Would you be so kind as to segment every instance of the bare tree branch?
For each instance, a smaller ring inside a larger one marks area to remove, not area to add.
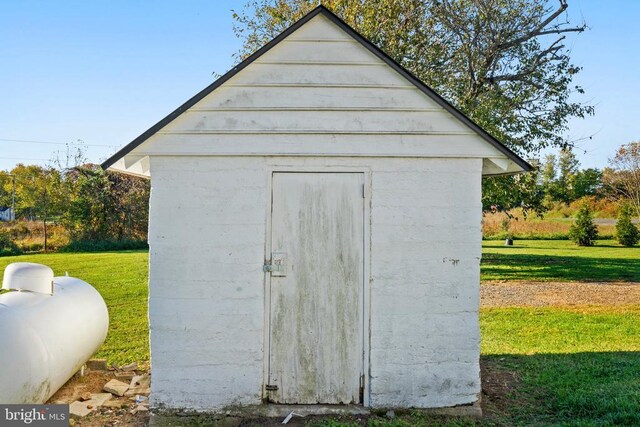
[[[557,26],[551,30],[546,30],[544,29],[569,7],[566,0],[560,0],[560,4],[559,8],[532,30],[519,37],[501,44],[496,47],[500,49],[507,49],[521,44],[526,41],[539,36],[549,34],[557,34],[569,32],[583,32],[586,28],[586,24],[579,27],[565,28],[560,28]]]
[[[562,36],[546,49],[537,54],[532,64],[521,71],[516,73],[506,74],[495,76],[491,76],[487,79],[491,84],[500,81],[527,81],[535,86],[533,82],[527,80],[526,78],[530,76],[534,72],[536,68],[545,63],[555,60],[560,60],[562,57],[557,56],[557,52],[564,48],[564,45],[558,44],[566,37]]]

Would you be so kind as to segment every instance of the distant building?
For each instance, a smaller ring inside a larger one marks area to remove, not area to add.
[[[10,221],[14,219],[13,209],[11,208],[5,207],[1,207],[0,210],[0,221]]]

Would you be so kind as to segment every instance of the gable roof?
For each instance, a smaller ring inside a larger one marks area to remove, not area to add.
[[[114,154],[102,163],[101,167],[105,170],[129,153],[194,105],[237,74],[284,39],[317,15],[322,14],[352,37],[368,50],[396,71],[444,109],[476,133],[483,139],[490,144],[525,171],[532,171],[532,166],[443,98],[427,85],[393,59],[324,6],[319,5],[280,34],[197,94]]]

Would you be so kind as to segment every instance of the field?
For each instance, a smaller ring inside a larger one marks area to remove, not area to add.
[[[531,241],[516,241],[514,247],[505,247],[500,241],[485,241],[482,265],[483,303],[481,314],[484,418],[477,420],[430,417],[414,412],[401,413],[392,421],[381,415],[369,417],[368,426],[451,425],[640,425],[640,300],[634,300],[637,283],[606,284],[601,282],[640,282],[640,247],[621,248],[606,240],[591,248],[577,248],[567,241]],[[0,269],[15,261],[32,261],[50,265],[58,275],[67,272],[94,285],[104,296],[110,311],[111,325],[107,341],[97,356],[119,364],[148,361],[148,331],[146,305],[147,253],[140,251],[92,254],[51,254],[0,258]],[[576,294],[576,299],[551,303],[528,294],[526,290],[549,285]],[[503,287],[510,298],[519,293],[518,304],[500,302],[492,305],[485,300],[486,295],[499,295]],[[315,420],[314,425],[333,426],[362,425],[363,421],[352,419]],[[591,292],[599,292],[602,298],[592,303],[584,303],[586,288]]]

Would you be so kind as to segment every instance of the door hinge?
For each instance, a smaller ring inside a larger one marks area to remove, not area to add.
[[[362,198],[366,198],[365,186],[366,185],[362,184]]]
[[[267,384],[266,386],[265,384],[265,390],[268,391],[276,391],[278,390],[278,386],[276,385],[271,385]]]

